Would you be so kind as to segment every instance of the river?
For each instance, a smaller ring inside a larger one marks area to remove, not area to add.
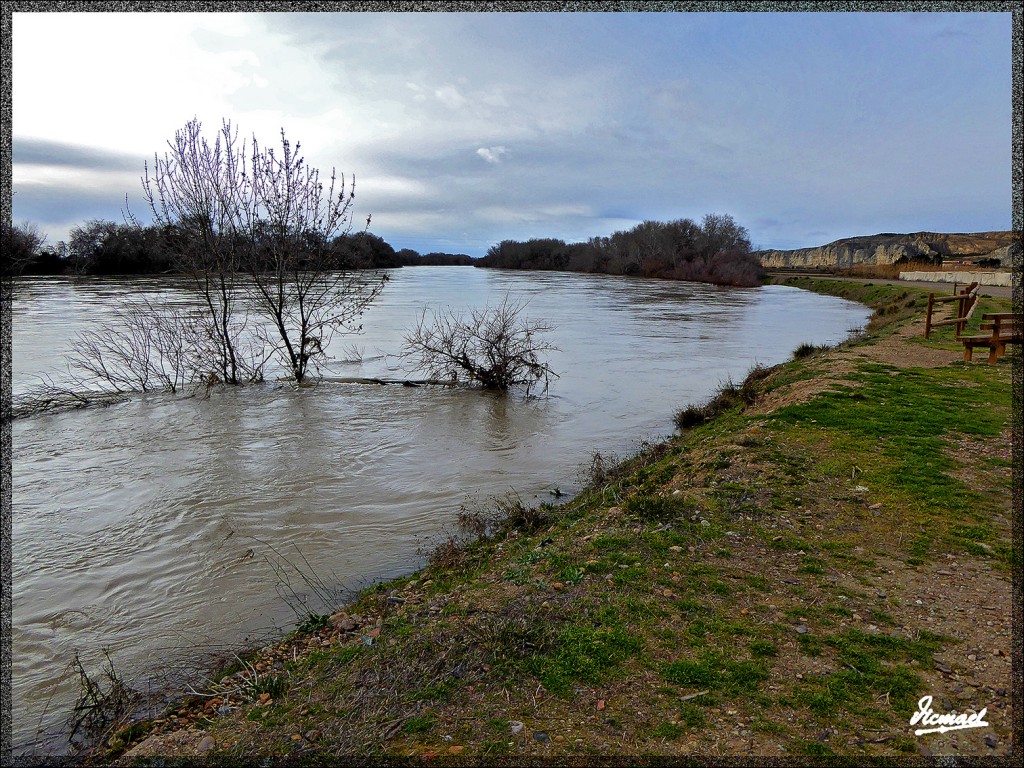
[[[865,324],[870,312],[861,305],[782,286],[730,290],[701,284],[588,275],[422,267],[393,270],[383,293],[363,318],[363,335],[335,339],[328,351],[334,358],[318,386],[300,389],[281,381],[237,388],[214,388],[206,398],[150,394],[111,406],[20,418],[13,422],[13,709],[15,754],[61,753],[64,722],[78,690],[69,662],[77,651],[87,671],[99,672],[105,649],[119,672],[138,688],[188,681],[208,652],[233,650],[295,628],[299,597],[310,597],[306,610],[327,611],[306,586],[314,575],[338,594],[420,567],[423,549],[453,521],[461,505],[478,506],[512,489],[531,503],[552,500],[551,490],[572,494],[595,453],[625,457],[643,441],[671,435],[675,410],[708,397],[728,378],[739,382],[753,365],[781,363],[802,343],[834,344]],[[414,388],[331,382],[338,377],[410,377],[395,356],[423,309],[467,308],[499,303],[505,295],[528,303],[525,315],[552,323],[550,365],[559,375],[544,398],[528,399],[443,387]],[[12,303],[13,392],[17,398],[46,374],[58,381],[77,332],[102,325],[125,299],[143,296],[156,303],[188,302],[188,295],[175,280],[141,279],[18,279]]]

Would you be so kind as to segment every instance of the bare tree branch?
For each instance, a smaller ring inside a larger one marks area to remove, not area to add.
[[[295,381],[302,383],[312,366],[326,358],[325,350],[335,332],[358,332],[357,320],[380,293],[387,279],[386,274],[357,278],[336,269],[331,248],[335,240],[351,231],[354,185],[332,171],[325,185],[318,170],[306,165],[298,143],[293,146],[281,131],[281,152],[262,147],[254,136],[250,152],[227,120],[212,144],[202,136],[199,120],[192,120],[176,135],[163,159],[156,157],[141,182],[154,220],[169,232],[182,269],[192,275],[212,321],[213,347],[221,380],[231,384],[262,378],[262,368],[252,369],[251,362],[278,355]],[[251,326],[244,310],[250,310],[274,330]],[[260,342],[272,351],[241,354],[243,346]]]

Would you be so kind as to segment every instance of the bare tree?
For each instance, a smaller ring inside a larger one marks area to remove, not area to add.
[[[40,377],[40,383],[18,397],[13,412],[16,417],[122,401],[130,393],[142,392],[197,393],[222,380],[217,366],[219,341],[209,315],[200,307],[186,308],[159,306],[143,300],[127,302],[115,311],[113,319],[98,328],[79,332],[67,360],[67,378],[59,385],[47,377]],[[266,355],[273,352],[254,335],[244,337],[235,350],[240,368],[253,377],[263,370]]]
[[[46,234],[42,233],[36,224],[29,222],[24,222],[19,225],[14,225],[5,219],[2,223],[2,239],[3,247],[6,257],[2,270],[3,275],[18,275],[28,268],[37,257],[47,238]]]
[[[208,316],[200,311],[155,306],[145,300],[127,303],[116,311],[114,321],[98,329],[84,331],[78,335],[73,351],[68,357],[69,371],[76,390],[98,390],[115,393],[165,391],[173,393],[200,387],[217,378],[219,371],[210,365],[216,358],[217,338]],[[249,368],[261,368],[259,361],[248,363]]]
[[[246,184],[244,142],[239,146],[237,131],[226,121],[211,145],[201,134],[202,124],[195,118],[178,131],[163,158],[155,155],[152,172],[147,162],[142,183],[144,194],[155,224],[164,228],[179,269],[192,276],[211,319],[216,367],[223,382],[236,385],[245,378],[236,353],[240,330],[246,324],[238,319],[240,256],[235,232],[241,188]]]
[[[359,332],[358,319],[382,290],[388,278],[384,273],[372,278],[336,269],[330,243],[351,230],[354,181],[348,187],[343,176],[339,179],[333,169],[326,189],[317,170],[306,165],[298,144],[293,147],[281,131],[282,154],[278,156],[272,148],[263,151],[253,139],[251,186],[244,190],[249,197],[240,204],[244,241],[250,249],[245,262],[252,283],[254,306],[272,323],[277,335],[276,351],[297,382],[305,381],[310,366],[323,358],[332,336],[338,331]]]
[[[142,186],[154,220],[173,234],[174,249],[186,271],[193,275],[212,318],[219,366],[224,381],[234,384],[259,372],[245,371],[237,351],[244,333],[271,346],[297,383],[305,380],[310,366],[326,356],[325,348],[336,331],[359,331],[358,318],[379,294],[388,278],[383,274],[370,278],[336,270],[329,253],[332,241],[351,230],[354,186],[332,172],[326,188],[317,169],[310,168],[281,131],[281,155],[272,148],[262,148],[254,137],[249,152],[227,120],[211,145],[202,135],[200,122],[194,119],[178,132],[163,159],[155,158],[152,175],[147,167]],[[259,319],[268,323],[272,331],[251,321]],[[245,318],[246,308],[256,312],[257,318]]]
[[[434,312],[429,323],[425,309],[416,327],[404,337],[404,355],[433,378],[455,382],[464,381],[478,384],[487,389],[505,391],[517,386],[523,387],[528,395],[534,387],[542,384],[546,391],[551,379],[557,377],[542,356],[556,348],[538,337],[554,328],[545,322],[533,322],[521,317],[526,304],[512,302],[507,294],[499,306],[472,310],[468,315],[450,310],[444,313]]]

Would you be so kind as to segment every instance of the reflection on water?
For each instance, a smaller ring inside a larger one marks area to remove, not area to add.
[[[354,340],[364,359],[351,363],[352,339],[335,339],[328,351],[335,357],[319,387],[298,389],[281,382],[235,389],[214,389],[206,399],[148,395],[115,406],[16,420],[13,426],[13,523],[14,727],[18,750],[46,751],[53,743],[31,742],[41,722],[46,730],[58,726],[75,694],[73,680],[62,672],[77,649],[87,666],[98,670],[106,647],[119,668],[139,681],[154,670],[189,669],[200,649],[229,647],[295,626],[294,599],[281,577],[299,594],[309,593],[291,562],[338,588],[351,588],[418,568],[422,543],[452,521],[459,508],[514,489],[526,499],[545,500],[553,487],[571,492],[594,451],[623,455],[641,440],[669,435],[674,410],[707,397],[726,379],[740,380],[754,363],[780,363],[801,343],[834,343],[865,322],[868,312],[861,306],[784,287],[732,290],[692,284],[558,273],[530,274],[457,268],[409,268],[395,271],[380,301],[364,316],[365,335]],[[560,375],[547,398],[526,400],[464,390],[331,383],[330,378],[405,375],[395,356],[423,308],[466,308],[499,302],[506,293],[529,302],[527,314],[554,324],[552,366]],[[13,303],[14,393],[30,388],[40,373],[58,378],[76,332],[103,322],[124,298],[143,294],[152,301],[188,302],[181,285],[169,280],[18,280]],[[327,610],[313,599],[308,610]]]

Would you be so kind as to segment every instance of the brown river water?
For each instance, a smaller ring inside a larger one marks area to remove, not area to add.
[[[302,611],[325,613],[362,585],[413,571],[423,564],[422,550],[451,524],[461,505],[478,506],[511,490],[530,502],[552,501],[552,489],[573,494],[594,454],[626,456],[642,442],[670,435],[675,410],[708,397],[728,378],[739,382],[753,365],[781,363],[802,343],[836,343],[865,324],[870,312],[858,304],[781,286],[744,289],[606,276],[421,267],[395,270],[381,297],[363,318],[363,335],[335,339],[328,351],[334,358],[317,387],[298,389],[284,382],[216,389],[206,398],[150,394],[108,407],[19,418],[13,422],[13,717],[15,754],[58,754],[65,749],[65,723],[79,689],[69,664],[77,651],[87,671],[99,673],[107,651],[117,671],[138,689],[202,682],[199,671],[211,653],[231,651],[291,631]],[[414,378],[395,357],[423,308],[467,308],[499,303],[505,295],[528,302],[526,315],[553,323],[551,366],[560,375],[545,398],[500,397],[476,390],[341,383],[332,379],[362,377]],[[47,374],[59,382],[64,360],[79,331],[102,324],[126,297],[188,303],[182,284],[158,279],[22,279],[15,282],[12,306],[14,400]],[[332,592],[326,603],[307,587],[315,577]]]

